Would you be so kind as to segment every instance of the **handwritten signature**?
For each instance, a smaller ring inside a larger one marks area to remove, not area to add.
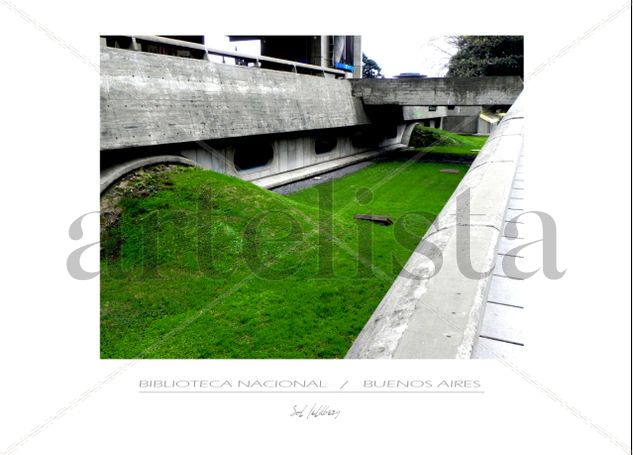
[[[333,408],[328,405],[313,404],[312,406],[307,405],[303,406],[293,405],[293,410],[289,417],[303,418],[308,419],[315,419],[321,417],[328,417],[336,419],[340,416],[341,410],[337,410]]]

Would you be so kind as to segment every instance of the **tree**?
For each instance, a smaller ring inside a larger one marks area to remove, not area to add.
[[[381,72],[381,68],[374,60],[367,57],[364,52],[362,55],[362,64],[363,62],[362,71],[362,78],[382,78],[384,77]]]
[[[523,76],[523,36],[457,36],[452,39],[458,49],[457,53],[452,56],[449,62],[447,76],[452,77],[508,76]]]

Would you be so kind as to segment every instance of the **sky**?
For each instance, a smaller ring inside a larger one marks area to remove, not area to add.
[[[362,35],[362,51],[382,68],[383,76],[391,77],[404,72],[411,72],[424,74],[430,77],[445,75],[449,58],[457,51],[449,42],[447,36],[435,35],[424,35],[414,31],[411,35],[401,34],[396,35],[384,34],[370,34]],[[260,48],[259,41],[230,42],[226,36],[220,35],[205,35],[205,43],[208,47],[241,52],[254,55],[260,55]],[[222,57],[215,57],[214,60],[222,61]],[[228,64],[233,59],[224,59]]]
[[[447,70],[447,66],[450,56],[456,52],[456,48],[449,43],[447,36],[429,35],[425,36],[415,32],[415,35],[408,36],[404,35],[376,35],[370,34],[362,36],[362,50],[370,58],[374,60],[382,69],[382,74],[389,78],[404,72],[413,72],[423,74],[431,77],[444,76]]]

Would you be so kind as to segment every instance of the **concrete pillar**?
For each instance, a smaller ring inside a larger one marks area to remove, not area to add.
[[[362,55],[361,40],[361,36],[356,35],[358,36],[354,36],[353,45],[354,43],[354,56],[353,54],[354,65],[353,78],[362,78]]]
[[[141,45],[135,40],[137,39],[133,37],[131,40],[131,42],[130,49],[136,51],[141,51]]]
[[[326,67],[329,66],[327,57],[328,55],[328,36],[314,36],[312,40],[311,49],[311,59],[310,63],[314,65]]]

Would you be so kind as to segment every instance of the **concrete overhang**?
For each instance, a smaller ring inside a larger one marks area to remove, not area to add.
[[[348,127],[371,124],[360,99],[352,96],[349,80],[329,78],[235,65],[227,65],[201,60],[111,48],[101,48],[101,149],[106,150],[187,142]]]
[[[352,95],[361,98],[365,105],[385,105],[418,106],[432,105],[443,106],[456,106],[513,105],[523,88],[523,82],[519,76],[496,76],[494,77],[464,78],[431,78],[409,79],[361,79],[352,81]]]

